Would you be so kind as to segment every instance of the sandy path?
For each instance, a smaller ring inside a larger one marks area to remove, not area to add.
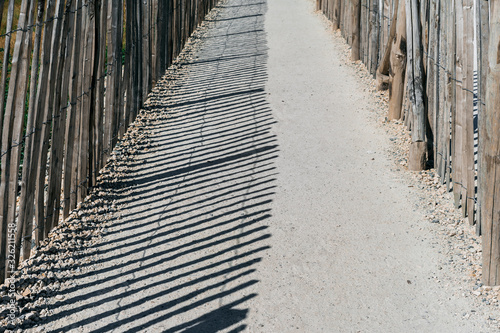
[[[390,169],[391,162],[384,153],[390,141],[367,117],[370,97],[357,80],[352,69],[342,65],[338,49],[308,0],[228,0],[211,24],[212,28],[198,39],[200,45],[191,60],[185,62],[171,90],[160,82],[150,103],[149,114],[158,114],[157,121],[146,129],[153,147],[147,151],[139,149],[125,166],[114,196],[116,210],[101,242],[97,245],[98,259],[92,259],[93,273],[77,275],[63,287],[40,331],[119,332],[486,332],[481,315],[464,320],[461,315],[474,307],[469,300],[458,297],[429,277],[437,275],[439,261],[444,259],[429,230],[419,227],[422,222],[421,212],[413,210],[414,195]]]

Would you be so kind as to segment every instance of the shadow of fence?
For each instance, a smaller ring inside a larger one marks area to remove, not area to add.
[[[47,314],[42,321],[48,331],[66,331],[78,329],[88,332],[106,332],[116,330],[123,332],[149,331],[180,332],[217,332],[221,330],[242,331],[249,312],[244,303],[257,296],[256,289],[258,264],[268,249],[271,235],[267,222],[271,215],[270,205],[274,193],[276,172],[274,162],[278,155],[277,141],[272,131],[274,120],[265,94],[267,49],[264,27],[265,2],[237,0],[223,8],[207,33],[197,36],[198,50],[178,63],[179,73],[175,80],[160,81],[152,94],[139,132],[149,133],[148,144],[136,145],[133,153],[120,156],[108,166],[97,189],[112,194],[105,199],[116,209],[108,218],[106,231],[102,239],[95,247],[98,255],[60,269],[71,273],[56,297],[50,299]],[[29,305],[26,311],[40,311],[47,306]],[[92,211],[92,201],[87,208]],[[25,328],[34,327],[26,323]]]

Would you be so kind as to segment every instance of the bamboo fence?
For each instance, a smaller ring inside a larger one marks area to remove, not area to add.
[[[455,204],[483,238],[483,281],[491,286],[500,284],[500,60],[500,0],[317,0],[317,6],[332,22],[334,28],[340,28],[343,36],[352,48],[352,59],[362,61],[377,80],[378,89],[389,89],[389,120],[402,119],[411,132],[409,167],[412,171],[431,167],[435,168],[442,181],[454,195]]]
[[[0,18],[7,11],[6,33],[0,36],[5,42],[0,80],[0,164],[0,283],[17,267],[21,252],[24,258],[29,258],[32,247],[45,238],[61,217],[66,218],[86,196],[117,142],[136,116],[152,87],[179,53],[190,35],[215,4],[215,0],[21,0],[19,17],[14,17],[14,0],[0,0]]]

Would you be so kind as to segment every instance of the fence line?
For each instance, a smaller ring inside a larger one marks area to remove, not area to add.
[[[45,238],[53,227],[57,225],[61,214],[64,219],[86,197],[88,188],[95,184],[99,170],[104,166],[113,148],[136,116],[152,87],[181,51],[189,36],[216,4],[216,0],[151,0],[145,1],[123,0],[22,0],[16,29],[12,27],[14,19],[14,0],[10,0],[7,9],[7,31],[0,36],[5,42],[0,89],[0,126],[2,130],[0,144],[0,283],[16,268],[22,251],[24,259],[29,257],[32,247]],[[10,49],[11,38],[15,46]]]
[[[390,89],[389,120],[402,119],[411,132],[412,139],[408,167],[414,171],[433,166],[448,189],[454,192],[455,207],[461,207],[463,214],[483,238],[483,279],[486,284],[495,285],[500,284],[500,215],[495,208],[500,197],[499,175],[496,171],[500,163],[500,135],[499,65],[500,0],[317,0],[317,6],[333,24],[334,29],[340,28],[343,36],[352,48],[352,60],[361,60],[376,79],[379,89]],[[419,104],[413,96],[421,96],[423,103]]]

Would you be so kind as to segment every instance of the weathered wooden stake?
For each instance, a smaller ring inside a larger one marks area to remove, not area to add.
[[[394,15],[390,26],[390,30],[387,42],[384,53],[376,73],[377,87],[378,90],[385,90],[389,88],[389,79],[392,49],[392,47],[395,43],[398,18],[398,12],[399,0],[396,0],[395,5],[394,11]],[[401,30],[405,31],[406,27],[405,25],[401,25]],[[403,73],[405,69],[404,67]]]
[[[408,166],[410,170],[416,171],[425,169],[426,165],[427,157],[426,126],[426,112],[424,102],[424,87],[423,89],[424,76],[422,58],[422,49],[421,30],[419,14],[418,0],[406,0],[407,14],[407,48],[408,62],[407,66],[408,84],[408,91],[411,103],[413,116],[411,141]]]
[[[388,119],[391,120],[400,119],[402,114],[402,110],[404,91],[404,86],[406,73],[407,57],[406,23],[406,7],[404,1],[406,0],[398,0],[399,4],[398,6],[397,19],[395,29],[395,38],[392,39],[391,43],[389,77],[389,108]]]
[[[481,194],[482,201],[481,205],[483,244],[483,282],[487,285],[500,285],[500,185],[500,143],[500,93],[500,39],[500,0],[490,0],[489,48],[488,53],[488,73],[486,81],[486,105],[480,130],[480,137],[481,181]]]
[[[352,43],[351,60],[356,61],[360,59],[360,13],[361,15],[360,8],[361,10],[360,0],[351,0],[351,26],[352,28],[351,33]]]

